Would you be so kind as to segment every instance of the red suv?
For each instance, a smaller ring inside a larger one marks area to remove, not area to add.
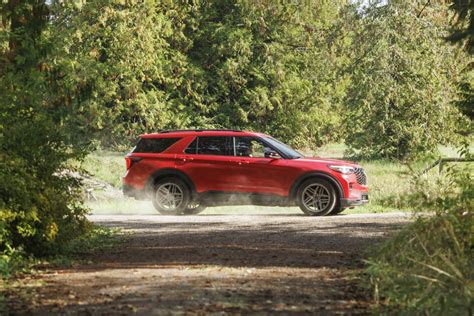
[[[232,130],[176,130],[142,135],[136,147],[126,157],[127,171],[123,179],[123,191],[125,195],[137,198],[151,198],[156,209],[163,214],[197,214],[207,206],[248,204],[278,206],[291,206],[297,204],[306,215],[322,215],[337,214],[345,208],[368,203],[368,190],[364,170],[358,165],[347,161],[319,158],[307,158],[287,145],[265,134]]]

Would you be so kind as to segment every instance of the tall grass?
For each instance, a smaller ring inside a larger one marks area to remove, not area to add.
[[[462,315],[472,315],[474,311],[473,301],[474,297],[474,274],[472,233],[474,228],[472,214],[464,216],[458,214],[450,213],[445,215],[418,219],[375,253],[367,262],[368,266],[367,271],[375,299],[382,311],[389,312],[402,311],[408,314]]]
[[[416,220],[404,229],[400,233],[377,250],[373,254],[367,261],[367,277],[375,298],[378,303],[379,312],[430,315],[474,315],[474,197],[473,166],[464,166],[448,167],[445,173],[439,175],[435,172],[422,176],[415,176],[411,184],[411,193],[402,198],[391,199],[399,206],[409,205],[419,212]]]

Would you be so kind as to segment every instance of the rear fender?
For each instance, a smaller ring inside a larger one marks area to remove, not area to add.
[[[156,181],[169,177],[175,177],[180,179],[186,183],[191,191],[194,196],[196,192],[196,190],[195,185],[189,176],[187,175],[183,172],[175,169],[168,168],[166,169],[161,169],[155,172],[149,177],[145,186],[146,191],[149,192],[153,192],[154,184],[155,186]]]

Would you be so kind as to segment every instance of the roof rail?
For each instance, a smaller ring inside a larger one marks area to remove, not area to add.
[[[228,129],[191,129],[187,130],[183,129],[178,129],[176,130],[162,130],[158,133],[165,133],[184,132],[196,132],[215,131],[225,131],[238,132],[242,132],[242,130]]]

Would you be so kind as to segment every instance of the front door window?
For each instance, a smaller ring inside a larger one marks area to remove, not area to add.
[[[274,153],[273,149],[267,146],[267,145],[257,138],[251,137],[235,137],[235,142],[236,156],[243,157],[261,158],[265,158],[269,157],[270,152]]]

